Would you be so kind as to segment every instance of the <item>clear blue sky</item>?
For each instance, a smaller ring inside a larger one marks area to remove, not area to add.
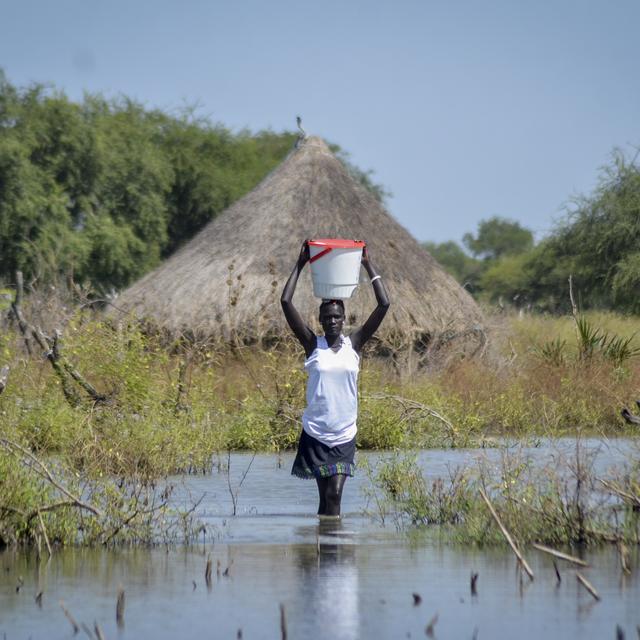
[[[591,191],[614,146],[629,150],[640,143],[640,4],[637,0],[439,1],[292,1],[46,0],[4,0],[0,5],[0,64],[12,83],[22,86],[34,81],[52,83],[76,100],[86,92],[99,92],[109,97],[124,94],[151,106],[170,110],[197,103],[200,112],[234,129],[293,129],[299,113],[307,131],[341,145],[361,168],[375,170],[375,177],[393,192],[389,211],[420,240],[459,240],[466,231],[475,231],[480,220],[495,215],[516,219],[542,237],[551,228],[572,196]]]

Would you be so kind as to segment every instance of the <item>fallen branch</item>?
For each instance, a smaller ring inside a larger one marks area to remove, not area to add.
[[[59,357],[56,343],[53,340],[51,345],[49,340],[39,328],[33,327],[29,327],[31,334],[44,352],[45,357],[49,360],[55,373],[61,381],[63,393],[66,399],[72,407],[77,407],[80,403],[80,399],[74,389],[69,383],[69,379],[59,361]]]
[[[540,551],[544,552],[555,557],[587,568],[589,564],[579,558],[564,553],[556,550],[537,543],[533,543],[532,546]]]
[[[578,581],[594,598],[597,602],[601,599],[598,593],[591,583],[579,572],[576,572],[576,577]]]
[[[62,365],[64,369],[84,390],[92,399],[93,401],[98,402],[104,401],[106,397],[98,392],[63,356],[60,351],[60,346],[62,335],[60,331],[56,328],[53,345],[53,349],[56,359],[62,362]]]
[[[75,619],[66,607],[63,600],[60,600],[59,603],[66,617],[72,626],[74,635],[76,635],[80,629],[78,624]]]
[[[629,551],[625,544],[621,540],[617,546],[619,554],[622,569],[623,573],[628,575],[631,574],[631,568],[629,562]]]
[[[40,510],[38,510],[38,516],[39,522],[44,539],[48,550],[49,556],[52,556],[53,554],[52,550],[47,533],[44,521],[41,514]]]
[[[608,481],[601,479],[597,479],[601,484],[612,493],[632,503],[633,507],[640,507],[640,496],[639,496],[626,492]]]
[[[27,350],[31,356],[31,350],[29,342],[29,334],[33,337],[43,351],[61,382],[64,395],[68,402],[74,407],[80,405],[80,399],[70,383],[68,375],[81,387],[94,402],[100,402],[106,400],[105,396],[99,393],[61,354],[60,347],[62,333],[56,328],[53,339],[46,336],[40,328],[32,326],[25,320],[21,310],[21,302],[23,294],[23,281],[22,274],[19,270],[16,274],[16,296],[11,308],[13,315],[17,320],[20,331],[24,338]]]
[[[288,635],[285,608],[284,604],[281,603],[279,606],[280,612],[280,620],[281,640],[287,640]]]
[[[121,584],[118,590],[116,608],[116,621],[118,627],[121,631],[124,627],[125,598],[125,593],[124,589]]]
[[[74,506],[84,509],[102,518],[102,512],[92,505],[81,500],[55,479],[45,464],[41,461],[30,451],[21,445],[6,438],[0,436],[0,445],[4,446],[9,452],[15,455],[17,450],[32,463],[30,467],[36,473],[46,480],[69,499]]]
[[[534,574],[523,556],[515,544],[511,536],[499,517],[487,495],[481,487],[479,491],[482,497],[489,509],[491,514],[498,525],[501,531],[517,558],[527,574],[532,581],[534,578]]]

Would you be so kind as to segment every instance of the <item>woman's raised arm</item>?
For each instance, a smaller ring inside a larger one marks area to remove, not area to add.
[[[376,297],[377,306],[363,325],[353,333],[350,337],[353,349],[359,353],[367,341],[372,337],[384,318],[388,310],[390,303],[386,290],[382,281],[382,277],[378,275],[370,261],[366,245],[363,250],[362,260],[362,264],[367,272]]]
[[[281,303],[284,314],[287,321],[294,334],[304,348],[307,357],[312,353],[316,346],[316,336],[302,318],[300,314],[293,304],[292,300],[300,273],[310,258],[308,243],[305,239],[298,258],[292,272],[285,285],[281,298]]]

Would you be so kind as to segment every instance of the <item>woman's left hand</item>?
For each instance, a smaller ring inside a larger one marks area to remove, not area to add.
[[[368,249],[366,245],[363,248],[361,260],[362,265],[366,267],[369,265],[369,258]]]

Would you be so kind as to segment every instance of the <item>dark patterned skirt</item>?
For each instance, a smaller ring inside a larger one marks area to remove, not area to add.
[[[296,457],[294,461],[291,474],[300,478],[308,479],[328,477],[339,474],[354,476],[355,466],[354,460],[356,445],[356,437],[344,444],[330,447],[310,436],[303,430],[300,438]]]

